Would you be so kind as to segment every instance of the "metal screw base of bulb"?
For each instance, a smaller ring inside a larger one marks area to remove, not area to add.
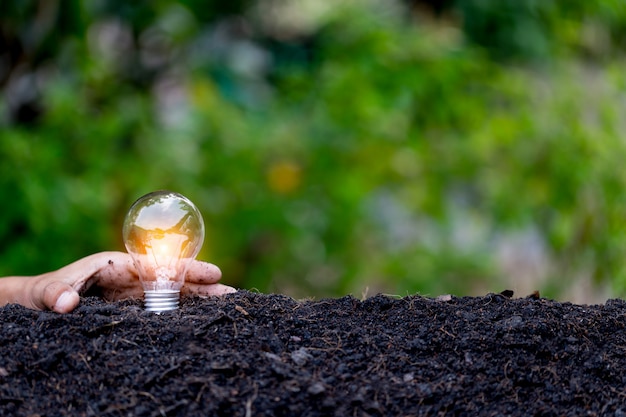
[[[151,291],[149,290],[144,292],[144,296],[145,310],[158,313],[179,309],[179,305],[180,291],[172,290]]]

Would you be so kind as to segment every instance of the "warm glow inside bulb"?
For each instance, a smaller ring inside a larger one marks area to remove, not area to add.
[[[200,213],[193,203],[180,194],[168,191],[158,191],[143,196],[132,205],[124,221],[123,232],[124,243],[133,260],[145,293],[146,309],[157,312],[175,309],[178,307],[179,293],[184,283],[185,275],[190,264],[194,260],[202,245],[204,238],[204,223]]]

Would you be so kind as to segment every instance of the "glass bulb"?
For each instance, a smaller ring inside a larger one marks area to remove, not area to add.
[[[123,230],[123,237],[126,248],[133,261],[143,287],[146,310],[158,313],[178,308],[180,291],[183,285],[187,270],[202,246],[204,238],[204,224],[201,214],[192,202],[180,194],[169,191],[156,191],[139,198],[130,208],[124,221]]]

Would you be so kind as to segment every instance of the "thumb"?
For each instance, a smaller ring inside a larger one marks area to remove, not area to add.
[[[60,282],[52,282],[44,288],[42,296],[42,301],[45,307],[58,313],[68,313],[78,306],[80,299],[79,295],[75,289],[68,284]]]

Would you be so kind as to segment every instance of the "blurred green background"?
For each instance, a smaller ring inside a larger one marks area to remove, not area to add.
[[[206,218],[207,238],[200,257],[221,266],[226,284],[301,297],[373,294],[377,292],[472,295],[511,288],[520,296],[535,290],[559,299],[588,302],[626,294],[626,213],[626,3],[621,0],[551,2],[538,0],[327,0],[147,1],[5,0],[0,2],[0,276],[42,273],[99,250],[123,250],[120,225],[132,201],[152,190],[172,189],[194,200]]]

